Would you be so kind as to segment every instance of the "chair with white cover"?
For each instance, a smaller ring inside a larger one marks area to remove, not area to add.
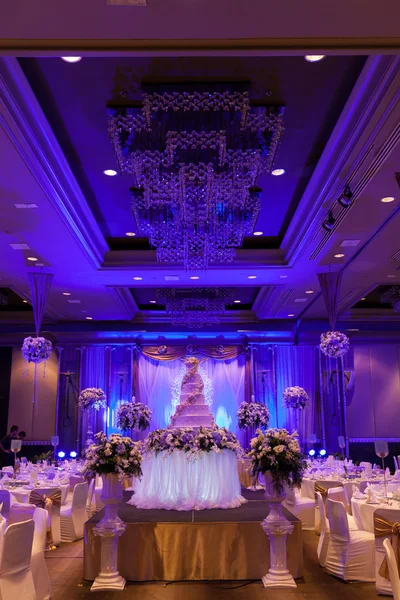
[[[326,559],[325,567],[328,573],[347,581],[375,582],[375,544],[374,535],[365,531],[358,531],[350,530],[348,522],[348,517],[343,503],[332,500],[328,498],[326,504],[327,513],[330,530],[330,542]]]
[[[61,542],[60,516],[61,490],[60,488],[54,488],[50,487],[48,488],[38,488],[31,491],[29,501],[30,503],[40,507],[44,507],[44,502],[39,502],[37,497],[46,498],[50,498],[52,502],[50,509],[50,515],[49,523],[51,530],[52,545],[59,546]]]
[[[392,536],[397,534],[393,533],[397,529],[397,525],[400,521],[400,510],[393,508],[382,508],[378,507],[374,514],[375,548],[376,591],[378,595],[392,595],[392,583],[387,577],[382,575],[381,572],[382,563],[386,556],[386,551],[384,545],[385,538],[392,542]]]
[[[321,527],[321,533],[319,539],[317,550],[317,555],[320,566],[324,567],[326,562],[326,558],[328,550],[330,538],[330,534],[329,525],[326,515],[324,502],[322,496],[320,492],[316,492],[317,504],[319,508],[320,519]]]
[[[354,483],[353,481],[347,481],[342,483],[345,492],[346,500],[346,508],[351,516],[351,500],[353,496],[354,490],[354,488],[360,489],[360,485],[358,482]]]
[[[394,465],[395,471],[398,471],[398,462],[396,456],[393,456]]]
[[[86,508],[86,504],[88,493],[88,483],[78,483],[74,489],[71,502],[61,507],[60,520],[61,518],[61,538],[63,542],[73,542],[82,538],[83,538],[84,529],[84,525],[88,518]]]
[[[386,553],[389,572],[392,589],[394,600],[400,600],[400,580],[399,573],[396,561],[394,552],[390,542],[388,538],[384,538],[383,545]]]
[[[327,493],[329,498],[338,502],[342,502],[346,510],[349,525],[349,529],[357,531],[359,529],[354,519],[349,513],[349,507],[347,504],[347,500],[345,491],[343,487],[337,487],[333,488],[329,488]]]
[[[294,488],[291,488],[286,490],[286,498],[283,504],[289,511],[301,521],[302,525],[302,530],[314,530],[315,526],[315,500],[306,497],[302,497]]]
[[[4,534],[3,547],[0,562],[0,600],[36,600],[36,596],[34,582],[31,569],[31,557],[35,523],[31,520],[22,522],[13,524],[8,526]]]
[[[10,492],[7,490],[0,490],[0,504],[2,504],[1,514],[7,519],[10,511]]]
[[[10,522],[14,523],[27,521],[33,519],[35,526],[33,540],[31,560],[31,567],[35,588],[36,600],[49,600],[51,597],[51,585],[45,559],[46,540],[48,524],[48,513],[46,509],[35,507],[34,505],[25,503],[16,503],[11,506],[10,515]]]

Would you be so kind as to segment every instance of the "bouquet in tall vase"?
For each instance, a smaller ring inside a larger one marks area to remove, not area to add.
[[[237,414],[238,423],[238,427],[246,431],[246,447],[249,448],[251,438],[257,428],[264,428],[268,427],[270,416],[268,408],[265,404],[255,401],[254,396],[252,396],[250,402],[244,401],[240,404]]]
[[[81,391],[78,400],[78,407],[87,413],[87,432],[85,445],[87,446],[93,442],[93,431],[95,427],[95,416],[98,411],[107,408],[107,396],[101,388],[86,388]]]

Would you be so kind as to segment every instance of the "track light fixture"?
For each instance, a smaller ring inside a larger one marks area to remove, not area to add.
[[[328,232],[332,231],[333,228],[335,223],[335,219],[333,216],[332,212],[329,212],[329,214],[322,224],[322,227]]]
[[[340,197],[339,196],[338,202],[343,208],[347,208],[351,203],[352,202],[353,194],[350,188],[347,184],[343,192]]]

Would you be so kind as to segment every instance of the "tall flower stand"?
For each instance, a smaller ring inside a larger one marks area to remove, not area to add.
[[[264,475],[266,489],[265,498],[269,505],[270,510],[267,517],[261,524],[264,531],[268,536],[270,541],[270,568],[267,574],[262,577],[264,587],[281,588],[293,588],[297,587],[295,582],[287,567],[286,536],[293,532],[293,526],[284,515],[282,503],[285,497],[284,493],[280,496],[276,495],[271,474],[267,471]]]
[[[105,506],[105,512],[104,516],[94,529],[95,535],[99,536],[101,540],[101,562],[100,571],[91,588],[91,591],[123,590],[126,582],[119,574],[117,567],[118,551],[118,541],[120,536],[124,533],[126,526],[117,515],[118,505],[122,499],[122,486],[116,474],[102,475],[103,485],[101,499]]]

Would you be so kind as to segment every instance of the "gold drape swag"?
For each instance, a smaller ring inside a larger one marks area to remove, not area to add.
[[[188,352],[186,348],[187,345],[165,346],[165,351],[160,352],[160,348],[162,344],[159,346],[136,346],[136,350],[148,358],[159,361],[170,361],[182,358],[188,355]],[[199,345],[191,355],[201,357],[212,358],[216,360],[231,360],[236,358],[242,354],[247,350],[242,346],[225,346],[221,349],[219,345],[213,346],[207,346]]]
[[[400,522],[392,522],[382,517],[375,513],[374,516],[374,533],[376,537],[387,537],[391,536],[391,543],[395,556],[397,567],[400,574],[400,547],[399,543],[400,527]],[[388,564],[386,554],[379,569],[379,573],[383,578],[390,580]]]
[[[52,532],[52,509],[53,505],[59,508],[61,507],[61,490],[57,489],[54,493],[49,496],[40,492],[39,490],[33,490],[30,495],[29,499],[29,503],[33,504],[37,507],[46,509],[48,516],[47,522],[46,543],[46,549],[51,549],[55,548],[53,541]]]

